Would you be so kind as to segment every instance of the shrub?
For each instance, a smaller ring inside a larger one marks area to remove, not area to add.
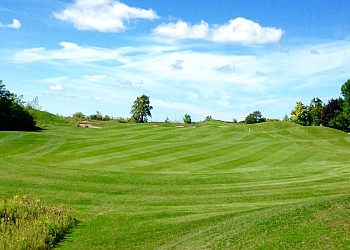
[[[63,239],[66,234],[70,232],[73,227],[77,225],[78,221],[73,216],[72,210],[64,206],[49,206],[38,200],[31,200],[25,195],[23,196],[15,195],[13,200],[0,202],[0,249],[46,249],[51,248],[56,244]]]

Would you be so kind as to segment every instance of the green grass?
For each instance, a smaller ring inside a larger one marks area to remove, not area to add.
[[[114,122],[101,123],[99,129],[54,126],[40,132],[0,132],[0,198],[6,199],[18,193],[27,194],[55,205],[67,205],[74,209],[82,224],[60,245],[60,249],[280,249],[346,249],[350,247],[350,193],[350,165],[349,160],[350,136],[342,132],[322,127],[304,127],[288,122],[270,122],[252,125],[244,125],[211,121],[181,128],[173,124],[118,124]]]
[[[48,112],[32,109],[28,109],[28,111],[33,117],[36,123],[36,127],[44,128],[52,126],[57,126],[74,125],[78,126],[78,122],[73,119],[74,118],[69,118],[57,116]]]

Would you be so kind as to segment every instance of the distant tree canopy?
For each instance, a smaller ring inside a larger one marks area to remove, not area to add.
[[[77,112],[73,114],[74,119],[75,118],[84,119],[86,116],[81,112]]]
[[[258,110],[256,111],[255,111],[251,113],[246,116],[245,121],[246,124],[250,124],[266,122],[266,118],[264,118],[259,110]]]
[[[24,105],[23,96],[18,96],[15,94],[8,91],[5,86],[0,79],[0,130],[33,130],[36,128],[34,119],[25,108]]]
[[[312,99],[309,106],[304,105],[302,102],[298,102],[294,108],[291,112],[291,116],[290,120],[296,123],[300,124],[304,126],[318,126],[320,125],[333,128],[347,132],[350,132],[350,80],[348,80],[341,86],[341,94],[342,96],[337,99],[330,99],[326,105],[317,97]]]
[[[210,115],[208,116],[206,116],[205,121],[209,121],[213,120],[212,116]]]
[[[189,124],[193,123],[192,122],[191,117],[190,115],[186,113],[183,118],[184,123]]]
[[[152,117],[151,112],[151,111],[153,108],[150,104],[149,96],[143,95],[142,95],[135,100],[130,112],[132,115],[132,120],[138,123],[143,123],[148,121],[148,118],[146,117]]]
[[[297,123],[304,126],[308,126],[309,124],[309,118],[308,109],[301,101],[297,102],[295,107],[291,112],[291,116],[290,120],[293,122]]]

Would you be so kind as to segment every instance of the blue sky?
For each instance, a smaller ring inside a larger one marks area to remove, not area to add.
[[[182,1],[166,0],[119,1],[111,0],[69,0],[53,1],[31,0],[2,0],[0,4],[0,78],[11,92],[24,95],[26,100],[32,100],[37,96],[43,109],[55,114],[70,115],[80,111],[87,115],[93,114],[97,111],[116,117],[129,117],[132,104],[136,97],[145,94],[149,96],[153,108],[152,121],[164,121],[167,117],[173,121],[182,121],[184,114],[189,113],[194,121],[199,121],[210,115],[216,119],[230,121],[234,118],[240,120],[253,111],[260,110],[266,118],[280,118],[291,111],[298,100],[308,104],[313,97],[319,97],[325,102],[340,95],[340,87],[350,76],[350,0],[320,0],[316,1],[294,0],[229,0],[215,1],[203,0]]]

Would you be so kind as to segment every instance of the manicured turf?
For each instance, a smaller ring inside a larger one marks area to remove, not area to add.
[[[288,122],[270,122],[253,125],[243,125],[213,121],[177,128],[175,124],[118,124],[111,122],[100,124],[101,128],[93,129],[74,127],[50,127],[40,132],[0,132],[0,197],[9,198],[16,194],[24,194],[54,204],[63,204],[72,207],[83,222],[59,248],[64,249],[239,249],[295,249],[345,249],[350,247],[350,162],[350,136],[342,132],[322,127],[304,127]]]

